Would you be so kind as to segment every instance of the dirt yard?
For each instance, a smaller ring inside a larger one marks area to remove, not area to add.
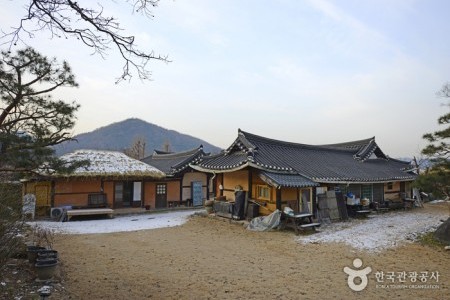
[[[299,243],[293,232],[251,232],[239,224],[230,224],[228,220],[217,218],[194,216],[183,226],[130,232],[74,235],[58,235],[55,246],[60,253],[63,282],[71,299],[283,299],[393,299],[448,299],[450,294],[450,251],[446,251],[441,247],[424,246],[418,243],[412,243],[378,252],[359,250],[337,243]],[[343,270],[346,266],[356,269],[352,264],[357,257],[363,261],[363,268],[370,266],[372,271],[368,276],[368,287],[359,292],[352,291],[347,284],[347,275]],[[419,277],[414,284],[408,272],[428,272],[423,283]],[[425,209],[433,211],[446,209],[435,207]],[[405,279],[401,277],[403,270],[407,275]],[[376,277],[383,272],[384,278]],[[438,278],[430,277],[433,272]],[[394,279],[388,279],[394,273]]]

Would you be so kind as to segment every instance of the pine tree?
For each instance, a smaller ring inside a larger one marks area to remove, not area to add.
[[[13,55],[9,52],[1,52],[0,65],[0,172],[15,173],[24,173],[36,172],[39,167],[54,171],[60,170],[66,172],[78,166],[75,165],[68,166],[54,155],[54,150],[50,147],[71,139],[71,130],[75,123],[75,113],[80,106],[74,102],[68,103],[61,100],[54,100],[50,92],[61,87],[74,87],[78,86],[67,62],[58,63],[55,58],[49,59],[29,47]]]
[[[438,118],[438,124],[444,127],[443,129],[430,133],[425,134],[423,138],[427,140],[429,144],[421,152],[430,159],[432,166],[426,170],[424,174],[421,174],[417,180],[417,185],[423,189],[432,192],[438,196],[450,197],[450,118],[450,111]],[[437,94],[442,97],[448,102],[443,105],[449,109],[450,107],[449,98],[450,100],[450,83],[446,83],[443,87]]]

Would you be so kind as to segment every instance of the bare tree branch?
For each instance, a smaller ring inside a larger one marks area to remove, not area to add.
[[[154,60],[168,62],[168,56],[157,55],[152,51],[146,52],[139,49],[136,44],[134,36],[124,35],[117,19],[113,17],[104,16],[103,8],[99,3],[97,8],[89,8],[81,6],[78,2],[70,0],[29,0],[25,15],[20,21],[19,26],[12,28],[12,32],[4,32],[0,38],[6,41],[1,44],[9,44],[9,50],[18,43],[24,43],[21,35],[25,34],[33,39],[35,31],[48,31],[54,37],[75,38],[104,58],[108,52],[115,51],[119,52],[124,62],[121,75],[117,78],[116,82],[132,79],[132,75],[135,71],[141,80],[150,79],[151,73],[147,68],[148,61]],[[151,9],[156,7],[160,0],[121,0],[131,4],[133,11],[152,18]],[[33,29],[28,29],[29,23]]]

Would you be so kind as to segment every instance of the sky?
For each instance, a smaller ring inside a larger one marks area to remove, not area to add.
[[[121,71],[123,62],[116,52],[102,58],[75,39],[52,38],[48,32],[39,32],[25,42],[45,55],[69,62],[80,86],[76,88],[59,90],[54,95],[70,102],[74,100],[81,105],[73,133],[78,134],[130,118],[136,118],[203,139],[221,148],[227,148],[237,136],[238,129],[275,139],[312,145],[336,143],[375,137],[377,143],[386,154],[392,157],[420,156],[420,151],[426,144],[421,135],[439,129],[436,119],[448,109],[441,105],[447,100],[435,96],[437,91],[450,79],[450,41],[448,37],[450,0],[384,0],[370,1],[348,0],[244,0],[180,0],[162,1],[153,10],[154,18],[149,18],[133,13],[129,4],[122,0],[110,1],[103,2],[105,13],[117,17],[125,33],[136,36],[136,43],[142,49],[169,57],[170,63],[152,61],[149,65],[152,75],[152,81],[141,81],[136,77],[130,81],[114,84]],[[26,0],[0,0],[0,29],[7,32],[24,15]],[[96,3],[85,0],[78,3]]]

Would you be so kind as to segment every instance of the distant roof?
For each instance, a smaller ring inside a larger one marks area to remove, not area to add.
[[[135,159],[129,157],[123,153],[114,151],[88,150],[77,150],[77,151],[63,155],[61,159],[67,162],[73,162],[85,160],[90,160],[90,166],[78,168],[72,173],[68,175],[69,177],[76,176],[119,176],[117,177],[126,176],[132,176],[161,178],[165,176],[163,172],[152,166]],[[61,174],[56,175],[61,177]]]
[[[164,172],[170,176],[174,176],[178,174],[188,168],[189,168],[189,164],[198,162],[203,157],[207,155],[203,150],[203,146],[201,144],[199,147],[194,149],[182,152],[172,153],[161,151],[155,150],[153,155],[147,157],[141,160],[143,162],[156,167]]]
[[[192,167],[199,170],[214,172],[226,172],[251,167],[272,173],[299,175],[313,182],[344,183],[356,182],[361,183],[382,182],[402,180],[406,181],[415,179],[416,175],[407,171],[409,163],[391,159],[385,155],[376,142],[374,137],[362,140],[336,144],[318,145],[310,145],[281,141],[260,136],[239,130],[237,138],[223,153],[203,158],[201,162]]]
[[[154,153],[152,154],[171,154],[175,152],[167,151],[166,151],[154,149]]]

